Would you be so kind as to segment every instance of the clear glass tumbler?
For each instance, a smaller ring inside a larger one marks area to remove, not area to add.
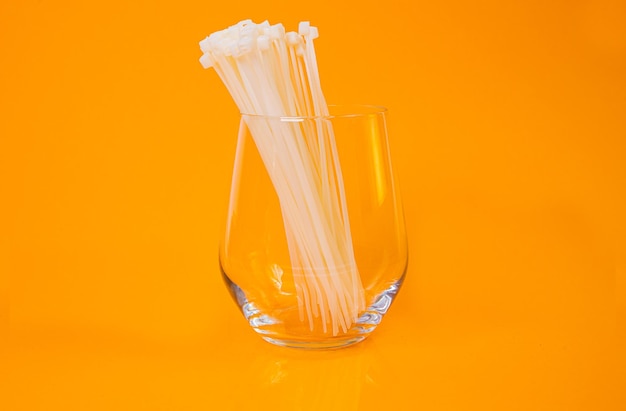
[[[401,286],[407,268],[408,252],[402,205],[390,155],[386,125],[386,109],[374,106],[331,106],[329,117],[274,117],[242,114],[241,118],[225,232],[219,253],[220,267],[227,286],[251,327],[265,340],[278,345],[303,348],[336,348],[362,341],[375,329],[387,312]]]

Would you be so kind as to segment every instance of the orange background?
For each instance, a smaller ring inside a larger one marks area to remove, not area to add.
[[[10,410],[59,410],[375,409],[626,410],[624,217],[626,177],[626,4],[622,1],[329,1],[309,2],[113,1],[101,2],[29,0],[0,3],[0,289],[3,401]],[[406,283],[385,321],[368,341],[343,351],[313,353],[276,348],[262,341],[250,330],[221,282],[217,261],[217,247],[226,207],[238,120],[237,109],[214,72],[200,68],[198,40],[244,18],[282,23],[295,30],[299,20],[309,20],[321,30],[317,50],[323,88],[330,103],[370,103],[388,106],[392,151],[404,198],[411,257]]]

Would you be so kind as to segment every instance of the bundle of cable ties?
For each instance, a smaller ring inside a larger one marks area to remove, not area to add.
[[[318,37],[318,30],[307,22],[300,22],[298,32],[286,32],[282,24],[270,25],[267,21],[258,24],[245,20],[226,29],[212,34],[199,43],[203,54],[200,61],[204,68],[213,68],[229,91],[241,113],[262,116],[267,120],[248,121],[248,127],[276,192],[281,207],[301,322],[307,321],[312,331],[315,323],[321,324],[324,333],[335,335],[349,330],[357,320],[359,314],[365,307],[364,291],[355,260],[342,174],[332,125],[328,118],[329,111],[321,89],[313,40]]]

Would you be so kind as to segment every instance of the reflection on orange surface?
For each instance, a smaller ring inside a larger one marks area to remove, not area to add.
[[[623,1],[426,2],[320,1],[307,8],[282,0],[271,4],[245,1],[233,5],[210,2],[95,2],[30,0],[0,3],[0,329],[0,344],[7,349],[9,401],[11,410],[68,409],[222,409],[325,406],[341,409],[481,409],[620,410],[626,407],[625,241],[626,133],[626,57]],[[250,331],[220,281],[216,249],[225,215],[238,119],[236,108],[215,74],[201,69],[197,41],[213,31],[248,17],[293,26],[305,18],[320,28],[317,51],[324,90],[329,103],[370,103],[388,106],[391,148],[402,191],[411,249],[406,284],[381,327],[362,346],[317,356],[270,347]],[[326,384],[342,382],[342,392]]]
[[[373,352],[363,344],[346,350],[321,353],[266,352],[257,357],[250,365],[250,369],[246,370],[252,378],[244,382],[239,388],[246,391],[250,396],[259,400],[269,397],[275,399],[271,409],[284,410],[300,409],[305,410],[338,409],[345,410],[357,410],[366,396],[365,391],[375,389],[375,384],[368,372],[370,371]],[[246,400],[235,404],[244,407],[252,405]]]

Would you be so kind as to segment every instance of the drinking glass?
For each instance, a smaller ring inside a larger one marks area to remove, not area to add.
[[[407,241],[401,200],[396,177],[393,171],[386,126],[387,109],[376,106],[330,106],[330,115],[318,117],[278,117],[242,114],[240,123],[225,230],[219,253],[220,268],[227,287],[251,327],[266,341],[283,346],[317,349],[343,347],[359,342],[372,333],[388,311],[402,284],[408,264]]]

